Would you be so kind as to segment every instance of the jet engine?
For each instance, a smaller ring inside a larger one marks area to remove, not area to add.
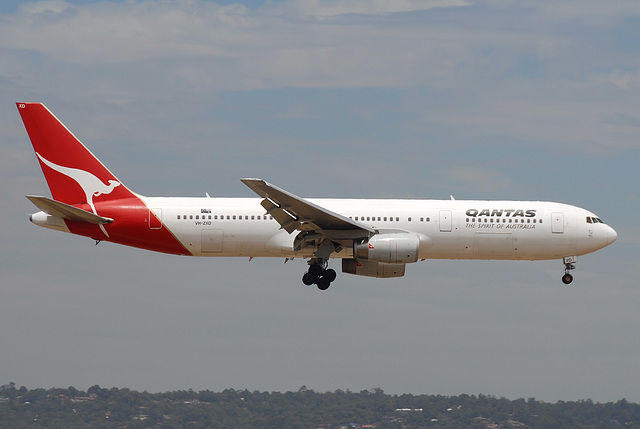
[[[390,264],[400,264],[417,262],[418,258],[420,245],[420,240],[417,235],[405,232],[400,232],[396,233],[381,233],[364,240],[354,240],[353,251],[354,257],[359,260],[366,260]]]

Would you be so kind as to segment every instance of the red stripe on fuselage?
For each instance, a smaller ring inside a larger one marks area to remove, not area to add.
[[[89,237],[93,239],[107,241],[148,250],[177,255],[193,255],[190,251],[182,245],[165,225],[158,229],[150,229],[149,216],[155,216],[138,197],[124,199],[104,201],[96,204],[96,210],[100,216],[115,219],[112,223],[103,225],[109,236],[106,235],[99,225],[65,220],[67,226],[72,233]],[[91,212],[89,205],[83,205],[80,208]],[[156,222],[160,223],[156,216]]]

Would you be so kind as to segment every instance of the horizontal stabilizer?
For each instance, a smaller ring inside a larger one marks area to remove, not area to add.
[[[26,196],[30,201],[47,214],[74,221],[100,225],[112,223],[114,219],[99,216],[90,212],[84,210],[46,197],[38,196]]]

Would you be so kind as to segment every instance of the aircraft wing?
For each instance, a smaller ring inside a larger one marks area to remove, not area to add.
[[[108,224],[114,221],[113,219],[99,216],[95,214],[73,206],[41,196],[26,196],[30,201],[44,212],[50,215],[59,217],[75,221],[99,225]]]
[[[374,229],[337,213],[331,211],[277,187],[261,179],[247,178],[240,180],[262,198],[264,198],[261,204],[287,232],[291,233],[296,230],[303,231],[314,231],[321,234],[338,238],[350,238],[365,237],[376,233]]]

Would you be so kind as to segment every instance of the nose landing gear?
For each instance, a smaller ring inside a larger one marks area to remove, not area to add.
[[[326,290],[335,279],[337,275],[334,269],[327,268],[328,262],[326,259],[318,258],[313,258],[308,261],[309,267],[308,271],[302,276],[302,282],[309,287],[315,283],[320,290]]]
[[[577,257],[575,256],[571,256],[569,257],[565,257],[563,258],[563,262],[565,266],[565,273],[562,277],[562,282],[567,285],[571,283],[573,281],[573,277],[570,273],[570,271],[575,269],[576,268],[575,264],[577,261]]]

